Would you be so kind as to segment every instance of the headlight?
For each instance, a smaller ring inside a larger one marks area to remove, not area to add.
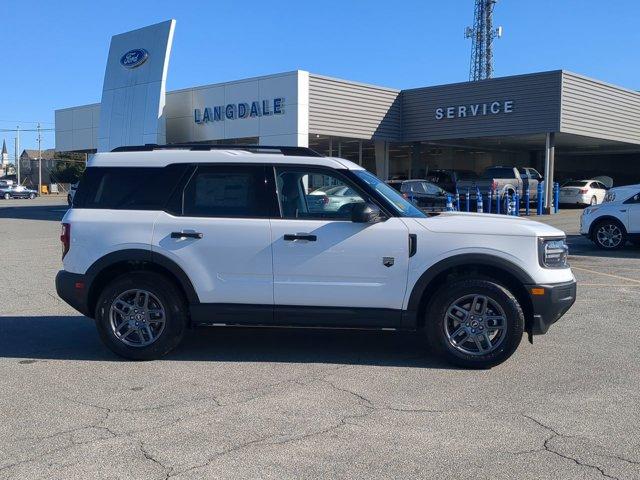
[[[540,265],[544,268],[567,268],[568,247],[564,238],[559,238],[547,239],[541,238],[539,241],[539,257]]]
[[[604,202],[611,202],[615,200],[616,196],[617,195],[613,192],[609,192],[605,195]]]

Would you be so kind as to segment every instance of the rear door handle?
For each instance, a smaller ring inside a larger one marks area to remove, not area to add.
[[[316,235],[306,234],[285,234],[284,236],[284,240],[287,241],[303,240],[310,241],[317,241],[317,237]]]
[[[200,239],[203,238],[203,234],[199,232],[172,232],[171,234],[171,238],[179,239],[186,238]]]

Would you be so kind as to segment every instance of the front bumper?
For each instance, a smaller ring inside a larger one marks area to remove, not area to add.
[[[93,313],[89,312],[88,303],[88,289],[89,285],[85,283],[85,276],[81,274],[76,274],[62,270],[57,273],[55,281],[57,294],[68,304],[84,315],[89,317],[93,317]]]
[[[548,330],[550,326],[554,323],[566,313],[576,300],[576,280],[571,280],[573,281],[554,284],[538,285],[528,285],[526,286],[533,308],[531,321],[528,327],[529,333],[535,335],[545,334]]]

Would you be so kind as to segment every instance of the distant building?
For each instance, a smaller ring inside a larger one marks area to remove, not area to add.
[[[9,166],[9,157],[6,146],[6,142],[4,139],[2,149],[0,156],[0,177],[7,175],[11,173]]]
[[[21,183],[32,186],[37,186],[39,181],[39,171],[38,150],[25,149],[20,156],[20,165]],[[42,165],[42,183],[47,184],[51,183],[51,177],[50,172],[55,168],[55,162],[54,158],[55,154],[55,149],[47,149],[41,151]]]

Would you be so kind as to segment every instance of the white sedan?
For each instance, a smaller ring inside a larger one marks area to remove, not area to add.
[[[559,204],[587,205],[594,205],[601,204],[604,200],[608,189],[604,184],[597,180],[579,180],[566,182],[560,189]]]

